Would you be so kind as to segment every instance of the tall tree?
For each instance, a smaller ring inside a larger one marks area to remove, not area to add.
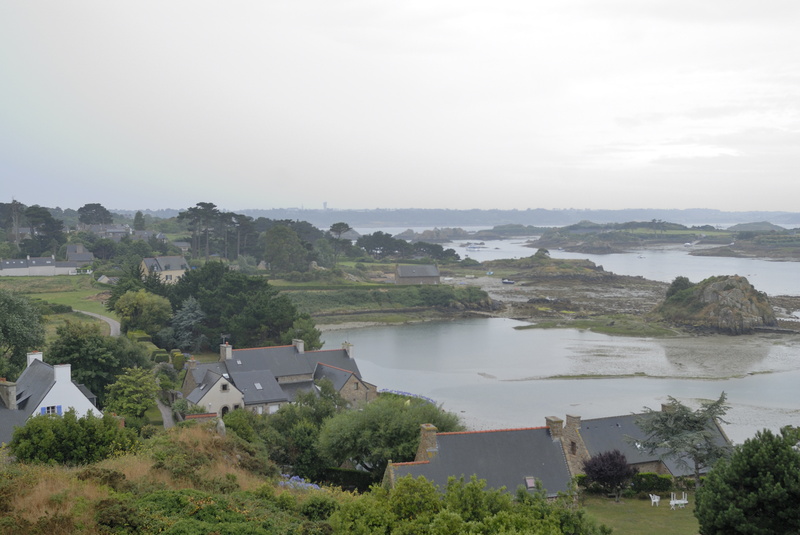
[[[42,347],[45,341],[45,332],[41,315],[38,309],[28,298],[20,296],[5,290],[0,290],[0,375],[9,377],[16,376],[21,370],[25,363],[25,356],[27,352]]]
[[[26,252],[32,256],[40,256],[44,254],[51,254],[55,255],[61,245],[67,242],[62,221],[54,218],[48,209],[35,205],[27,208],[24,212],[24,216],[31,228],[32,233],[31,237],[23,241],[22,245]]]
[[[739,533],[757,535],[786,535],[800,533],[800,455],[797,430],[784,428],[778,436],[767,430],[761,431],[735,448],[730,458],[720,461],[706,477],[703,487],[698,490],[696,495],[695,516],[699,519],[701,535],[725,535]]]
[[[700,408],[694,411],[670,396],[666,410],[655,410],[645,407],[643,415],[636,422],[647,436],[638,443],[651,453],[662,452],[662,457],[675,459],[679,465],[694,471],[696,488],[700,486],[700,474],[703,469],[712,467],[718,460],[726,456],[731,451],[728,444],[718,442],[719,434],[714,429],[718,421],[725,423],[722,418],[730,407],[726,403],[726,395],[723,391],[718,400],[711,402],[703,402]]]
[[[117,376],[115,382],[106,386],[107,394],[105,410],[114,412],[120,415],[141,418],[145,415],[146,411],[156,406],[156,396],[160,389],[153,373],[147,368],[125,368],[123,374]]]
[[[264,246],[264,259],[273,272],[284,273],[295,271],[306,271],[308,267],[308,251],[298,236],[291,228],[281,225],[276,225],[265,232],[262,238],[262,242]]]
[[[114,308],[121,320],[121,328],[124,333],[130,330],[141,330],[151,335],[155,334],[166,325],[172,316],[172,310],[169,300],[164,297],[150,293],[144,289],[133,292],[129,291],[122,295],[117,301]]]
[[[615,496],[615,501],[619,501],[622,489],[628,484],[638,471],[637,469],[629,465],[626,457],[618,450],[614,450],[597,454],[584,462],[583,466],[586,476],[592,481],[596,483],[607,493],[613,493]]]
[[[184,300],[180,307],[173,316],[171,322],[174,332],[175,343],[179,349],[193,351],[198,351],[207,344],[207,339],[202,331],[203,323],[206,318],[206,314],[202,310],[200,304],[195,297],[191,296]]]
[[[134,230],[141,231],[145,230],[146,226],[144,215],[141,211],[137,211],[134,216],[133,222],[133,226]]]
[[[331,225],[329,231],[334,240],[334,268],[338,263],[338,258],[341,252],[343,244],[342,243],[342,235],[352,229],[349,224],[342,222],[338,222]]]
[[[98,326],[89,323],[69,321],[55,330],[57,337],[50,345],[45,355],[45,360],[50,363],[57,364],[71,364],[71,371],[72,377],[76,382],[85,384],[98,398],[102,405],[105,395],[105,386],[113,381],[125,365],[117,353],[117,345],[114,339],[102,334]]]
[[[389,460],[402,462],[413,460],[419,443],[420,435],[420,424],[431,423],[443,432],[455,431],[463,429],[456,414],[445,412],[435,405],[424,400],[382,396],[356,411],[344,411],[325,421],[320,434],[319,445],[321,451],[337,465],[349,460],[370,472],[376,480],[384,473]]]
[[[83,206],[78,209],[79,217],[80,222],[86,225],[94,225],[109,224],[113,223],[113,214],[99,203],[91,203]]]

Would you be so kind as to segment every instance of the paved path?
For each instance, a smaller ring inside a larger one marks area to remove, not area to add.
[[[157,404],[160,411],[162,415],[163,425],[165,429],[172,427],[175,425],[171,408],[170,408],[163,404],[161,400],[157,398]]]
[[[119,322],[109,317],[86,311],[78,310],[76,311],[99,319],[106,322],[110,328],[110,336],[119,336],[121,332]]]

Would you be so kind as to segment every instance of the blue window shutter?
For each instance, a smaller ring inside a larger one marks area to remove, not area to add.
[[[41,407],[40,415],[41,413],[41,415],[45,415],[46,413],[46,407]]]
[[[63,406],[59,405],[57,407],[57,413],[60,417],[62,414],[62,407]]]

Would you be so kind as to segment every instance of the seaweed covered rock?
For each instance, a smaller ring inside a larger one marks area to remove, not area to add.
[[[777,320],[765,293],[756,290],[745,277],[735,275],[712,277],[677,292],[667,298],[657,311],[667,320],[680,325],[732,334],[744,334],[752,332],[755,328],[777,326]]]

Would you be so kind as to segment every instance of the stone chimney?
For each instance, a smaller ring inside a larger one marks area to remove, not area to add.
[[[0,382],[0,398],[8,410],[17,410],[16,393],[16,383],[7,381],[3,378]]]
[[[193,357],[189,359],[188,364],[188,368],[189,370],[193,370],[196,369],[197,363],[196,359]]]
[[[292,344],[296,349],[299,354],[303,354],[304,352],[304,341],[301,339],[292,339]]]
[[[61,364],[59,365],[53,365],[54,375],[54,379],[56,383],[62,383],[62,384],[71,382],[71,364]]]
[[[42,361],[43,363],[43,355],[41,351],[37,351],[35,352],[31,352],[27,354],[27,367],[30,367],[32,363],[36,360]]]
[[[674,408],[672,404],[666,403],[662,403],[661,406],[661,411],[665,413],[672,412],[674,411]]]
[[[438,430],[436,426],[432,424],[427,423],[420,425],[420,442],[415,459],[416,462],[429,461],[435,457],[438,453],[438,445],[437,434]]]
[[[353,358],[353,344],[352,344],[348,342],[343,342],[342,344],[342,348],[346,353],[349,358]]]
[[[563,430],[563,420],[557,417],[553,416],[549,416],[545,418],[546,422],[546,426],[549,427],[550,431],[551,438],[556,439],[562,438]]]
[[[572,431],[576,431],[580,429],[581,425],[581,416],[567,415],[566,418],[566,423],[565,428]]]
[[[219,361],[222,362],[226,360],[232,360],[232,346],[226,342],[226,343],[220,345],[220,356]]]

